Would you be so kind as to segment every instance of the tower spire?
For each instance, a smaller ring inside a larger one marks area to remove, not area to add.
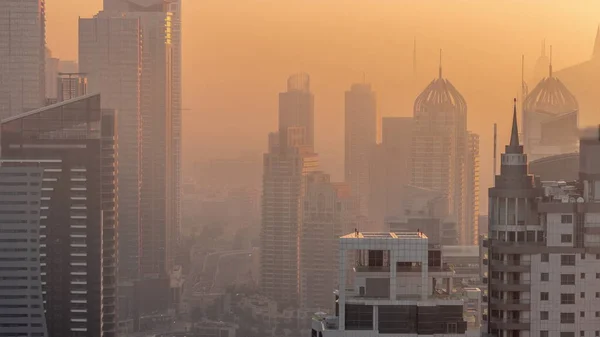
[[[552,77],[553,73],[552,64],[552,44],[550,47],[550,51],[549,68],[549,77]]]
[[[441,80],[442,76],[442,49],[440,49],[439,64],[439,77]]]
[[[516,103],[518,99],[514,98],[514,108],[513,115],[512,128],[510,142],[509,146],[512,147],[518,147],[519,145],[519,136],[518,132],[517,115],[517,107]]]

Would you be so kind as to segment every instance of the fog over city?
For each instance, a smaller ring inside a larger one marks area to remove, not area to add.
[[[396,336],[516,337],[600,337],[600,128],[600,1],[593,0],[0,0],[0,337],[373,337]]]

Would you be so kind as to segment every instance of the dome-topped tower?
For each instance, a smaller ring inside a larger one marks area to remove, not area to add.
[[[550,61],[548,76],[542,79],[537,85],[527,96],[523,105],[524,137],[525,146],[531,160],[559,154],[576,152],[578,143],[578,118],[579,106],[576,98],[559,79],[553,76],[552,65]]]
[[[411,184],[415,186],[441,192],[448,198],[449,215],[454,217],[458,224],[461,243],[467,241],[468,233],[472,226],[465,223],[469,221],[466,196],[465,171],[467,148],[467,105],[465,99],[449,80],[443,78],[440,52],[440,63],[439,74],[417,97],[414,104],[414,130],[411,155],[412,170],[411,177]]]

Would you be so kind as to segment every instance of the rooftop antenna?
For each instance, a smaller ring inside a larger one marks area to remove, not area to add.
[[[439,64],[439,77],[441,80],[442,76],[442,49],[440,49]]]
[[[497,123],[494,123],[493,134],[493,170],[494,180],[495,180],[497,168]]]
[[[552,77],[552,72],[553,74],[552,67],[552,44],[550,47],[550,54],[549,71],[549,77]]]

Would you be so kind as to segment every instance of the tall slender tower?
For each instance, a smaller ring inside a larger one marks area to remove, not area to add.
[[[466,185],[464,179],[464,171],[466,166],[467,142],[468,137],[467,128],[467,105],[463,97],[449,80],[442,78],[441,55],[440,55],[439,76],[431,82],[417,98],[414,105],[414,129],[411,154],[412,160],[411,181],[412,185],[440,192],[448,199],[448,208],[458,225],[459,233],[459,243],[466,244],[473,224],[469,224],[466,213],[471,211],[466,196]]]
[[[307,177],[309,173],[318,169],[318,158],[312,147],[313,113],[312,105],[313,99],[307,74],[292,76],[288,81],[288,92],[279,94],[279,131],[269,135],[269,150],[264,156],[260,263],[261,267],[260,282],[262,293],[282,304],[299,305],[300,288],[299,277],[299,243],[304,210],[303,199],[306,193]]]
[[[350,185],[357,211],[359,216],[365,216],[369,215],[368,205],[370,192],[369,173],[369,158],[375,147],[376,143],[376,122],[377,118],[376,113],[376,103],[375,94],[371,89],[371,84],[361,83],[352,85],[350,91],[345,92],[345,181]]]
[[[45,61],[46,57],[45,22],[45,0],[3,0],[0,6],[0,119],[4,119],[17,114],[44,106],[45,98]]]
[[[90,92],[101,92],[102,107],[118,110],[118,122],[119,152],[120,156],[118,177],[119,185],[119,196],[118,200],[120,213],[119,234],[119,279],[124,280],[134,280],[139,277],[140,255],[140,190],[141,176],[140,172],[141,146],[141,74],[139,70],[142,66],[142,32],[140,19],[136,17],[113,15],[107,12],[101,12],[93,18],[79,18],[79,63],[81,71],[87,74]]]

